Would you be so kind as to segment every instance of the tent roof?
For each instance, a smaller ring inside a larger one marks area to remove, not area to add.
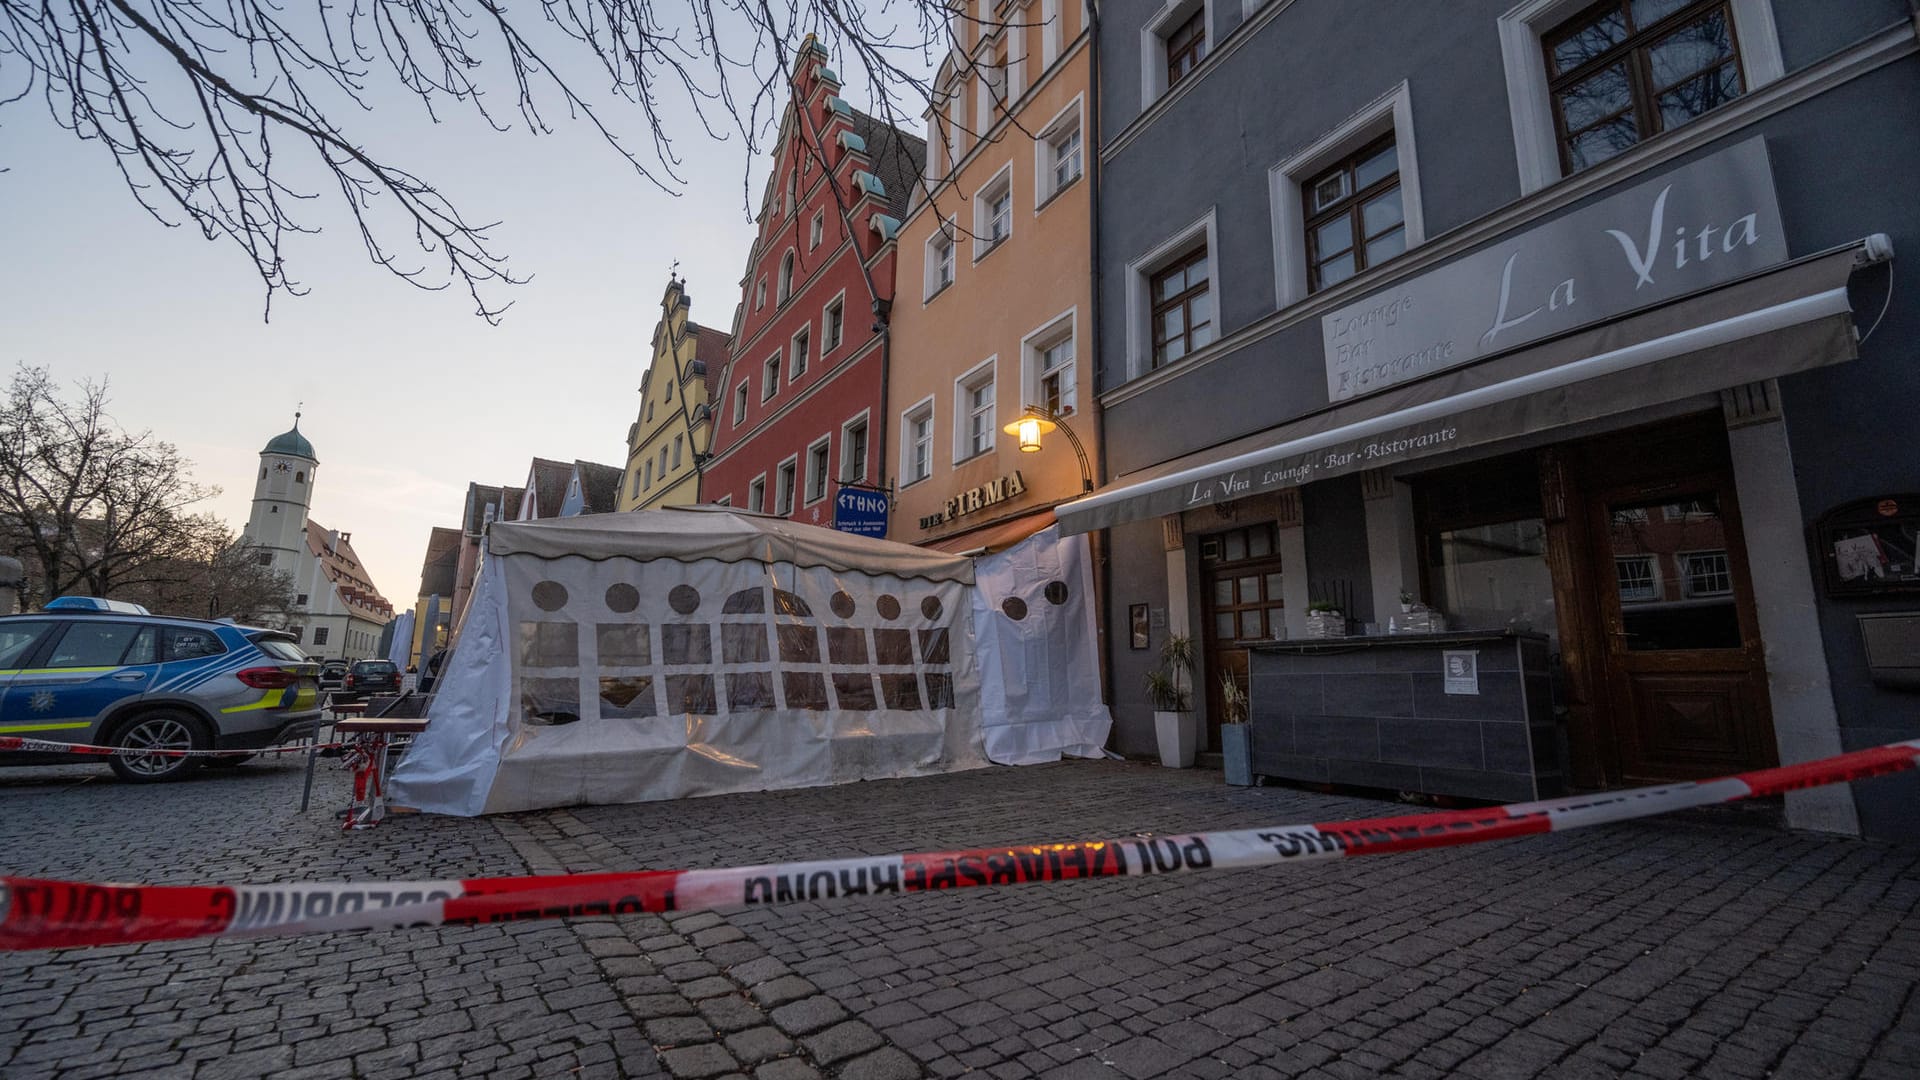
[[[733,508],[696,506],[637,512],[599,514],[526,522],[496,522],[488,532],[488,551],[494,555],[527,554],[542,558],[579,556],[594,560],[625,558],[644,560],[667,558],[687,562],[711,558],[725,562],[787,562],[798,566],[972,584],[975,573],[971,559],[890,541],[859,536]]]

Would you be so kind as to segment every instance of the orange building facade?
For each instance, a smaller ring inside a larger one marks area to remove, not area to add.
[[[1089,37],[1083,7],[1071,0],[1031,0],[1030,5],[973,0],[952,19],[956,47],[937,73],[935,106],[927,112],[927,177],[915,191],[900,230],[887,411],[897,496],[888,535],[893,540],[959,551],[1000,548],[1052,523],[1052,506],[1081,495],[1097,477],[1097,411],[1087,344],[1091,330]],[[1036,452],[1021,452],[1018,439],[1002,430],[1034,405],[1062,419],[1068,431],[1048,431]],[[1085,451],[1084,463],[1067,436],[1069,430]]]

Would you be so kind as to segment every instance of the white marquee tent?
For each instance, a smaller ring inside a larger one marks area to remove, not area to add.
[[[1049,531],[981,567],[992,588],[976,588],[972,559],[721,508],[677,509],[491,525],[473,598],[422,733],[391,780],[394,802],[432,812],[471,815],[575,804],[631,802],[924,774],[1098,753],[1109,726],[1094,667],[1075,673],[1061,669],[1095,662],[1084,542]],[[1035,663],[1060,674],[1036,678]],[[996,683],[982,695],[983,669]]]

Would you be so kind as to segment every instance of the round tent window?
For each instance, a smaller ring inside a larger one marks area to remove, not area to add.
[[[1069,591],[1067,586],[1064,582],[1056,580],[1047,584],[1044,593],[1045,597],[1052,605],[1059,606],[1065,604],[1069,597]]]
[[[831,597],[830,608],[835,615],[843,619],[851,618],[857,610],[856,603],[852,596],[844,591],[838,591]]]
[[[682,584],[676,586],[670,591],[668,599],[671,608],[682,616],[694,613],[700,605],[701,597],[697,589],[689,585]]]
[[[1020,597],[1008,597],[1001,605],[1003,613],[1009,618],[1015,621],[1023,621],[1029,611],[1026,604]]]
[[[899,600],[890,594],[883,594],[876,600],[876,610],[885,620],[894,620],[901,614],[901,606]]]
[[[532,601],[542,610],[551,612],[561,610],[567,603],[569,598],[567,590],[561,584],[551,581],[541,581],[532,588]]]
[[[921,608],[924,616],[929,620],[938,620],[941,616],[943,609],[941,602],[937,597],[929,596],[922,601]]]
[[[608,608],[617,613],[630,613],[637,608],[639,600],[638,590],[632,585],[625,583],[616,583],[606,590],[605,601]]]

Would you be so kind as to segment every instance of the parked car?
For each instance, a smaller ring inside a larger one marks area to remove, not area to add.
[[[54,742],[161,750],[218,750],[235,752],[218,758],[166,756],[152,753],[117,753],[106,760],[119,776],[134,783],[180,779],[200,764],[233,765],[319,722],[318,665],[308,662],[292,637],[282,632],[204,620],[153,616],[91,607],[51,605],[42,612],[0,617],[0,734]],[[79,759],[61,752],[0,752],[0,765],[73,764]]]
[[[401,675],[397,666],[393,662],[384,660],[361,660],[353,663],[345,677],[343,691],[346,695],[357,698],[363,698],[378,694],[398,693],[401,688]]]
[[[320,665],[319,686],[322,691],[337,691],[342,689],[351,665],[344,659],[326,660]]]

